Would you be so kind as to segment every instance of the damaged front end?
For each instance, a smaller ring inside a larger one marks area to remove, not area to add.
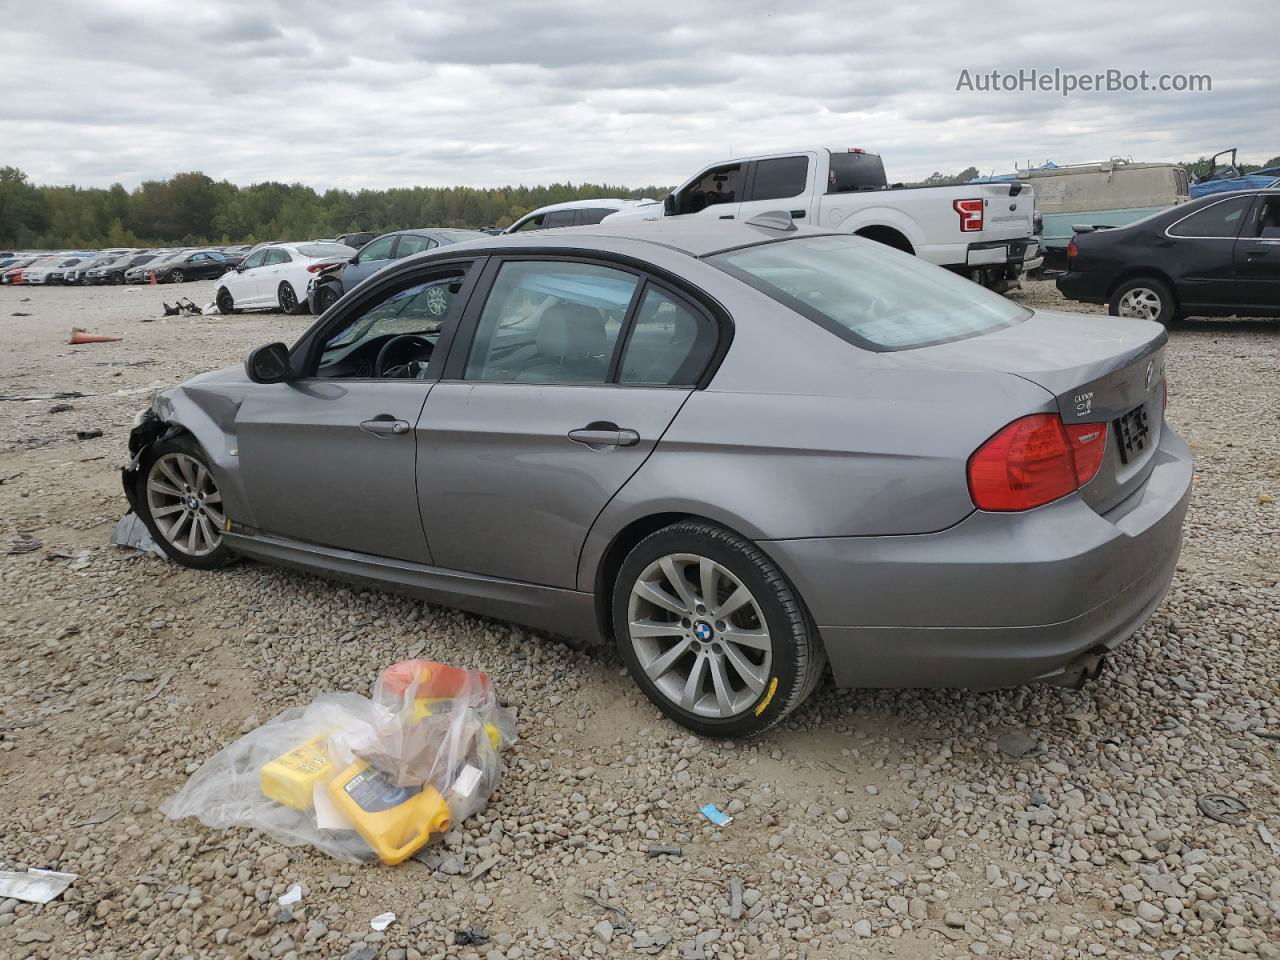
[[[165,422],[152,406],[136,415],[128,440],[129,461],[121,470],[121,480],[126,497],[133,511],[138,513],[137,492],[137,472],[142,454],[147,447],[159,440],[178,432],[180,428]]]

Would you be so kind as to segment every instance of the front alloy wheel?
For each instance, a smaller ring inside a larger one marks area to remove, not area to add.
[[[287,283],[282,283],[279,288],[278,295],[278,300],[280,309],[283,313],[292,314],[298,309],[298,299],[291,285]]]
[[[185,276],[182,270],[173,270],[170,275],[170,280],[175,283],[183,283],[185,280]]]
[[[180,553],[193,557],[207,557],[222,545],[221,533],[226,521],[221,508],[222,500],[211,473],[203,463],[185,452],[169,452],[157,457],[149,469],[146,484],[147,506],[158,530],[166,542]]]

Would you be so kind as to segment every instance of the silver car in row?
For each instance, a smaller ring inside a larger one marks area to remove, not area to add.
[[[132,432],[124,490],[168,555],[189,567],[214,568],[239,555],[411,592],[434,601],[572,636],[613,638],[636,682],[661,710],[690,729],[716,737],[759,734],[800,704],[828,671],[840,686],[1003,686],[1035,680],[1081,683],[1158,605],[1173,576],[1193,474],[1189,449],[1165,421],[1164,329],[1148,322],[1031,311],[918,259],[865,239],[796,228],[784,212],[743,223],[642,222],[487,238],[397,261],[338,301],[293,345],[261,346],[242,365],[199,376],[159,395]]]

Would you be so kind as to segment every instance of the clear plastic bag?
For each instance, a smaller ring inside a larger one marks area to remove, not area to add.
[[[288,845],[309,844],[343,861],[400,863],[428,841],[483,808],[497,785],[501,770],[499,752],[515,741],[512,713],[499,705],[487,674],[428,661],[410,660],[390,666],[380,674],[372,699],[345,693],[322,695],[306,707],[287,710],[207,760],[180,791],[160,806],[171,819],[193,816],[211,828],[254,827]]]

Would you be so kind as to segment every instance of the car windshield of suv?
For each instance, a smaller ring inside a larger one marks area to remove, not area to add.
[[[708,258],[712,263],[853,344],[876,351],[911,349],[973,337],[1025,321],[1032,312],[962,277],[875,242],[851,236],[820,236],[778,241],[731,251]]]

